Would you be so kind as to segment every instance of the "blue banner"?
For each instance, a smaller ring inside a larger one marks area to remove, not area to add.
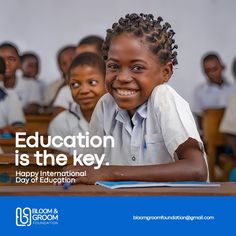
[[[79,235],[157,235],[220,235],[224,233],[235,235],[235,229],[236,197],[23,197],[0,197],[0,215],[1,235],[19,236],[36,235],[44,236],[49,235],[57,236],[70,234]]]

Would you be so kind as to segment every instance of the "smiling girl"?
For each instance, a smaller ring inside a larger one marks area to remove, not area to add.
[[[106,62],[106,75],[105,79],[106,87],[109,93],[103,96],[97,104],[90,123],[90,135],[112,135],[115,140],[115,147],[97,148],[89,151],[99,154],[106,153],[105,163],[109,162],[110,166],[104,165],[98,170],[89,169],[87,177],[78,178],[77,181],[89,184],[93,184],[96,180],[104,180],[121,181],[125,180],[146,181],[206,181],[208,177],[208,169],[202,142],[200,138],[191,112],[188,103],[171,88],[167,83],[173,72],[173,65],[177,64],[174,35],[173,31],[168,23],[162,23],[162,17],[155,18],[151,15],[139,14],[128,14],[124,18],[120,18],[118,22],[113,24],[112,28],[107,30],[107,34],[103,48]],[[81,170],[80,166],[68,168],[75,170]]]

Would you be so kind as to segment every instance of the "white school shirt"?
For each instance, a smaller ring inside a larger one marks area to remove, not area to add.
[[[83,134],[89,129],[89,125],[87,121],[82,114],[79,107],[80,106],[75,103],[73,103],[70,109],[62,112],[60,113],[50,122],[48,130],[48,135],[53,136],[51,137],[57,136],[61,136],[63,139],[67,136],[77,136],[79,132]],[[63,146],[59,148],[51,147],[53,148],[64,152],[71,153],[72,155],[73,150],[77,148],[69,148],[63,145]]]
[[[74,102],[72,97],[71,92],[69,85],[65,85],[59,92],[53,104],[53,107],[62,107],[68,110],[73,102]]]
[[[4,127],[8,125],[11,125],[15,123],[25,123],[25,119],[22,107],[22,105],[17,95],[13,90],[9,89],[2,88],[6,93],[7,94],[5,98],[1,100],[0,101],[0,128]]]
[[[222,133],[233,134],[231,135],[236,135],[236,91],[235,94],[231,96],[230,100],[226,109],[222,120],[220,126],[220,130]]]
[[[193,110],[197,115],[202,116],[203,109],[204,110],[210,108],[222,108],[226,107],[230,93],[231,93],[231,86],[229,83],[225,82],[220,86],[217,85],[213,83],[206,82],[194,88],[194,103]]]
[[[64,85],[65,81],[63,78],[60,78],[48,85],[44,92],[43,104],[46,106],[48,106],[52,104],[55,99],[58,94],[58,90]]]
[[[175,162],[178,158],[175,152],[179,145],[185,142],[190,137],[198,141],[200,147],[203,151],[203,144],[198,133],[195,122],[187,102],[180,96],[167,84],[156,86],[147,102],[138,108],[132,119],[133,125],[132,129],[130,118],[126,110],[120,109],[116,104],[112,96],[109,94],[104,95],[97,104],[90,123],[90,135],[96,135],[100,136],[109,135],[113,136],[115,141],[115,147],[111,148],[110,144],[107,148],[96,148],[83,151],[85,152],[92,152],[101,155],[105,153],[104,165],[107,161],[111,165],[127,165],[131,166],[140,165],[151,165],[169,163]],[[205,152],[204,157],[207,165]]]
[[[16,80],[16,84],[14,88],[15,91],[20,99],[22,103],[23,107],[25,107],[30,104],[34,103],[35,104],[41,105],[42,103],[42,96],[40,87],[39,87],[37,82],[34,80],[29,80],[22,77],[18,77]]]

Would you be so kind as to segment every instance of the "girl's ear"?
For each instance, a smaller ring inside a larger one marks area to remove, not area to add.
[[[163,67],[162,71],[163,79],[164,82],[168,82],[168,80],[169,80],[173,73],[173,66],[172,62],[167,62]]]

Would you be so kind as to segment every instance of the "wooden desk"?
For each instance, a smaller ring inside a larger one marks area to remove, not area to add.
[[[210,187],[192,188],[188,187],[184,188],[163,187],[143,188],[128,188],[112,190],[100,186],[88,185],[72,185],[69,189],[65,190],[62,186],[45,185],[35,185],[33,184],[29,185],[12,183],[8,182],[9,183],[0,183],[0,196],[68,196],[236,196],[236,183],[228,182],[222,182],[220,187]],[[34,158],[31,154],[30,159],[31,166],[23,167],[16,167],[14,164],[14,155],[10,154],[1,155],[0,162],[0,173],[6,173],[10,176],[14,176],[16,170],[31,171],[38,171],[42,170],[55,171],[60,171],[61,167],[56,166],[52,166],[40,167],[35,164]],[[71,159],[69,159],[68,163],[71,164]]]
[[[46,166],[39,166],[36,164],[36,160],[33,154],[28,154],[29,156],[29,160],[30,164],[28,166],[24,166],[18,165],[20,166],[15,166],[15,155],[13,154],[1,154],[0,157],[0,176],[6,180],[2,181],[0,177],[0,188],[2,186],[9,186],[9,185],[13,186],[17,186],[21,185],[18,183],[18,185],[15,181],[15,177],[16,171],[31,172],[49,171],[52,172],[61,172],[62,168],[62,167],[57,165],[53,166],[51,164],[51,159],[48,159],[48,165]],[[72,164],[72,160],[69,156],[67,162],[69,165]],[[45,186],[46,184],[39,183],[36,185],[43,185]],[[48,183],[47,185],[52,185]],[[24,185],[25,184],[21,184],[22,185]]]
[[[41,124],[42,123],[49,123],[53,118],[53,116],[51,115],[44,114],[46,115],[26,115],[26,122],[37,123]]]
[[[116,189],[112,190],[100,186],[90,185],[75,185],[66,190],[61,186],[0,186],[0,196],[236,196],[236,183],[223,182],[225,183],[221,183],[221,187],[199,188],[174,188],[170,187],[138,188],[132,188]]]
[[[19,150],[20,153],[35,153],[37,150],[41,152],[44,150],[50,150],[46,148],[40,146],[37,148],[31,148],[27,146],[28,147],[22,148],[17,148],[15,146],[15,138],[5,139],[0,138],[0,145],[4,153],[15,153],[16,148],[17,150]],[[45,143],[47,143],[47,138],[48,137],[44,136]]]
[[[51,115],[27,115],[26,118],[26,123],[25,130],[29,136],[30,135],[34,134],[36,131],[38,132],[42,135],[48,136],[47,135],[48,126],[50,122],[53,118],[53,116]]]

